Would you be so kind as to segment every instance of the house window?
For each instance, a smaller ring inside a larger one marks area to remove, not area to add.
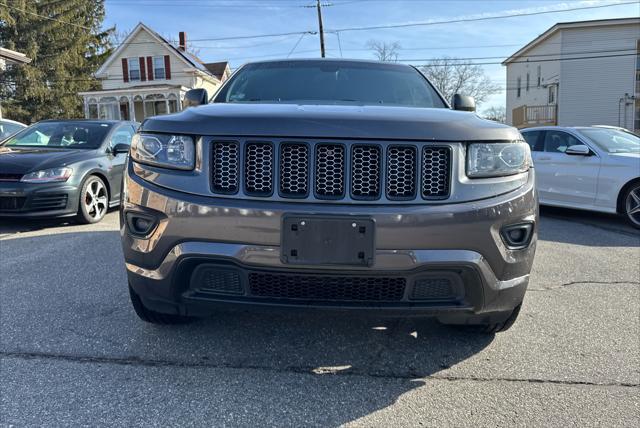
[[[526,91],[529,92],[530,88],[530,75],[528,72],[526,75]]]
[[[98,117],[98,104],[96,98],[92,98],[88,100],[88,119],[97,119]]]
[[[165,60],[163,56],[156,56],[158,57],[153,57],[154,77],[157,80],[166,78],[165,67]]]
[[[539,64],[537,67],[537,87],[539,88],[541,85],[541,67]]]
[[[555,102],[555,86],[551,85],[553,86],[549,86],[548,91],[548,104],[554,104]]]
[[[520,98],[521,96],[521,77],[518,77],[517,80],[517,98]]]
[[[132,81],[139,81],[141,77],[140,72],[140,63],[138,58],[129,58],[128,61],[129,80]]]
[[[169,109],[169,113],[176,113],[178,110],[178,102],[177,98],[175,94],[171,94],[167,97],[168,101]]]

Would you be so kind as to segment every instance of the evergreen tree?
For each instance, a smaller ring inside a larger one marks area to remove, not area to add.
[[[0,46],[23,53],[32,59],[31,63],[20,66],[9,67],[4,71],[0,71],[0,101],[3,107],[3,116],[27,123],[49,118],[74,118],[83,117],[82,99],[77,92],[99,89],[99,82],[93,78],[93,74],[109,54],[109,36],[112,29],[104,31],[101,28],[105,13],[103,0],[3,0],[4,4],[0,3]]]

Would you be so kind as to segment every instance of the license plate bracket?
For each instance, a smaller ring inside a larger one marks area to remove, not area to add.
[[[281,243],[281,259],[283,263],[305,265],[331,265],[372,266],[375,258],[375,222],[371,217],[355,216],[285,215],[283,221]]]

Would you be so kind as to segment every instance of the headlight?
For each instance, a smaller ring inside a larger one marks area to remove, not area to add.
[[[71,177],[73,170],[70,168],[65,167],[61,168],[55,168],[44,170],[32,172],[25,175],[21,178],[21,182],[38,183],[65,182]]]
[[[493,177],[511,175],[527,171],[531,163],[530,148],[528,144],[524,142],[515,142],[513,143],[475,143],[469,144],[467,154],[467,175],[470,177]]]
[[[136,162],[168,168],[186,170],[190,170],[194,168],[195,162],[195,145],[192,137],[183,135],[155,134],[136,134],[133,138],[131,146],[131,158]]]

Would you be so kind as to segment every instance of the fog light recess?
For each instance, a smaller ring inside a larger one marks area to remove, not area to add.
[[[501,230],[501,235],[504,242],[509,249],[523,249],[529,246],[533,233],[534,227],[534,223],[526,222],[528,223],[523,223],[506,226]]]
[[[126,212],[126,218],[127,228],[132,235],[139,236],[147,236],[153,231],[157,224],[157,220],[152,216],[135,212]]]

